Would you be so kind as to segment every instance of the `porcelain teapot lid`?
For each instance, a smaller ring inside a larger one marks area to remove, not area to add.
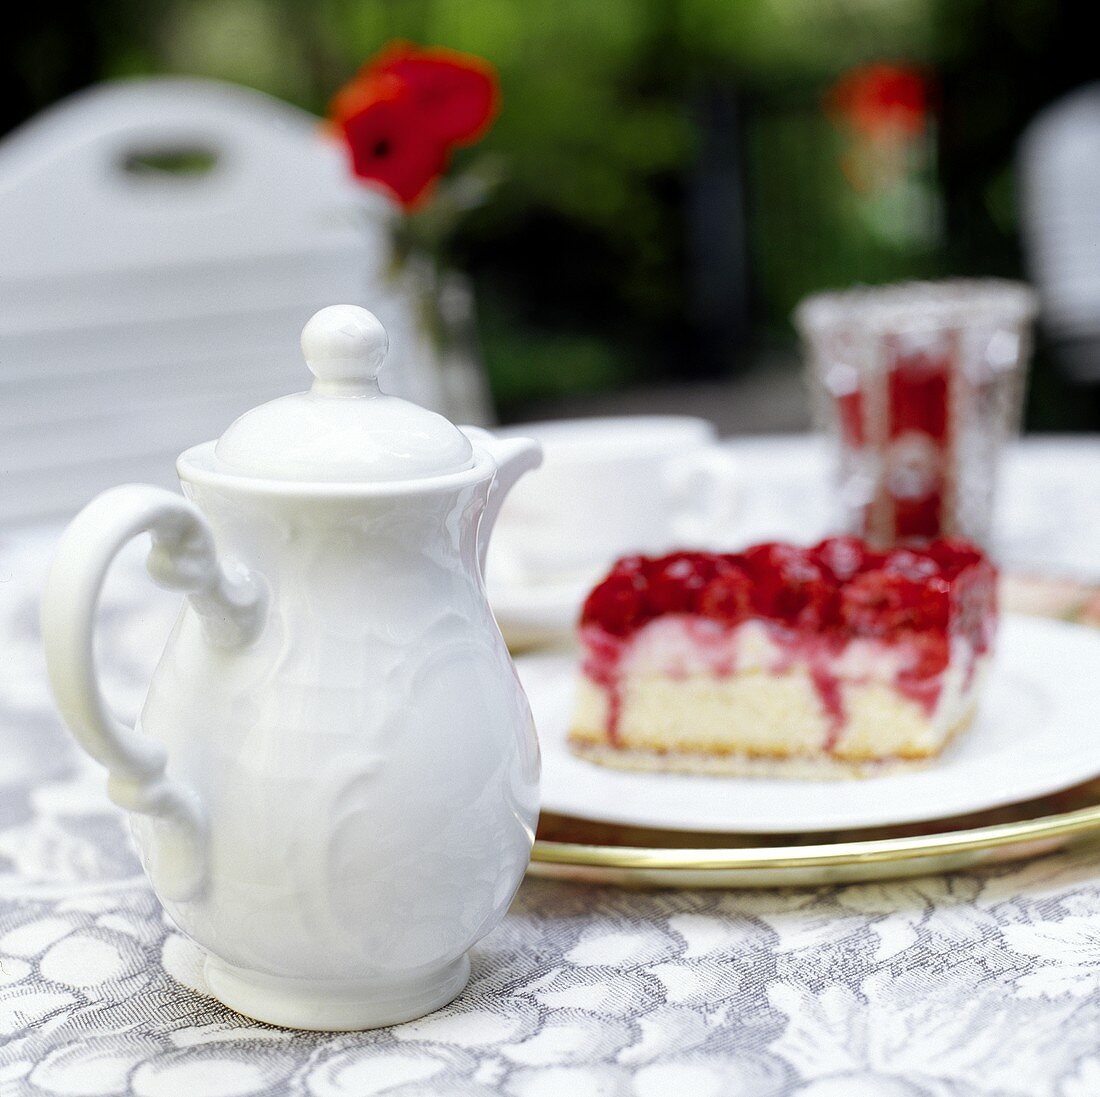
[[[443,416],[380,390],[376,379],[388,348],[388,337],[380,321],[368,310],[354,305],[334,305],[317,312],[304,327],[300,346],[315,379],[310,390],[280,398],[250,410],[233,422],[214,446],[218,464],[232,473],[270,479],[317,482],[375,482],[409,480],[465,470],[473,466],[473,449],[467,436]]]

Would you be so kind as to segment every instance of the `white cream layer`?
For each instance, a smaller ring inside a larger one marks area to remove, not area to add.
[[[611,690],[582,674],[572,735],[577,744],[613,743],[621,748],[663,752],[783,757],[828,755],[854,761],[893,758],[922,758],[936,753],[973,712],[986,658],[971,670],[972,651],[966,639],[952,638],[948,668],[938,677],[940,693],[932,709],[896,687],[897,674],[916,654],[904,645],[857,638],[835,651],[802,635],[787,644],[784,633],[756,620],[729,630],[714,621],[668,615],[651,622],[624,642],[617,668],[617,701],[613,706]],[[840,724],[822,701],[819,685],[822,673],[835,678],[843,714]],[[614,736],[609,735],[613,707],[618,708]]]

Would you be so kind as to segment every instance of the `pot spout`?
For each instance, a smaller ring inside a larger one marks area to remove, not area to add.
[[[478,550],[481,569],[484,575],[486,555],[490,538],[502,505],[509,491],[523,474],[541,466],[543,456],[541,444],[533,439],[520,437],[500,438],[479,427],[463,426],[462,430],[474,445],[486,450],[495,460],[497,468],[490,490],[485,510],[481,519],[478,536]]]

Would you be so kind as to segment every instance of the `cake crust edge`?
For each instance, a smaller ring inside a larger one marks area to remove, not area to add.
[[[635,747],[611,746],[604,737],[597,742],[589,733],[572,731],[568,739],[569,749],[577,756],[589,762],[623,771],[649,773],[666,773],[695,776],[785,778],[816,780],[837,780],[879,777],[893,773],[910,772],[928,767],[973,722],[976,706],[972,706],[949,730],[936,750],[927,753],[871,759],[850,759],[827,754],[809,755],[750,754],[744,752],[660,751]]]

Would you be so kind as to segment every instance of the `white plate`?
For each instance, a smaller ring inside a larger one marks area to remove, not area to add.
[[[1008,615],[1002,623],[997,652],[975,724],[928,769],[857,780],[789,780],[668,775],[618,771],[581,760],[568,751],[566,737],[572,708],[576,661],[572,654],[537,654],[520,657],[516,662],[535,716],[543,756],[542,805],[546,811],[613,823],[659,828],[760,833],[821,831],[898,824],[958,815],[1048,794],[1100,774],[1100,631],[1050,620]]]

